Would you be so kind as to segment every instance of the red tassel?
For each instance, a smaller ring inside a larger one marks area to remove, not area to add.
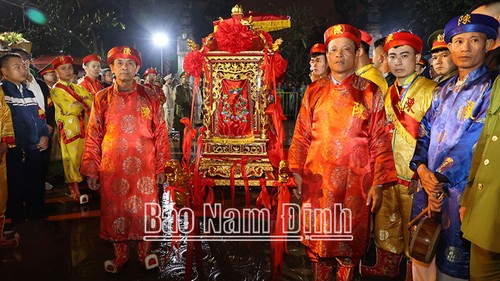
[[[221,200],[222,208],[225,208],[225,204],[224,193],[222,189],[220,189],[221,195]]]
[[[235,161],[232,166],[231,168],[230,175],[230,181],[231,199],[231,207],[234,208],[235,200],[235,169],[237,162]]]
[[[271,207],[270,201],[270,197],[267,190],[266,185],[266,181],[265,177],[260,179],[261,191],[256,201],[256,207],[259,208],[263,207],[267,209],[270,209]]]
[[[276,221],[274,236],[284,237],[287,230],[288,230],[289,218],[289,213],[283,209],[285,204],[290,202],[290,193],[286,183],[284,184],[277,182],[276,181],[273,185],[279,188]],[[276,280],[277,277],[281,275],[283,267],[283,262],[284,252],[287,252],[287,243],[286,238],[283,238],[278,241],[270,241],[271,248],[272,276],[272,280]]]
[[[245,194],[246,204],[246,208],[249,208],[250,206],[250,200],[249,187],[248,178],[245,167],[247,160],[246,156],[243,156],[240,162],[241,171],[244,184]]]
[[[203,194],[204,196],[202,189],[202,182],[205,178],[202,180],[199,172],[199,168],[202,150],[203,144],[203,135],[205,128],[201,126],[200,131],[200,136],[198,137],[197,146],[196,157],[194,165],[193,180],[193,206],[198,207],[200,207],[203,202]]]
[[[210,187],[208,187],[208,192],[207,196],[205,200],[206,203],[210,204],[214,204],[215,200],[214,199],[214,193],[212,188]]]
[[[215,186],[215,182],[213,179],[207,178],[203,178],[202,182],[203,188],[203,193],[207,192],[207,188],[209,190],[205,199],[205,203],[212,204],[215,202],[214,197],[213,187]]]
[[[184,136],[182,146],[183,153],[182,164],[182,165],[185,170],[188,174],[190,171],[189,165],[190,167],[191,147],[192,141],[196,136],[196,130],[192,128],[192,124],[191,120],[185,117],[179,121],[185,125],[184,132],[183,130]]]

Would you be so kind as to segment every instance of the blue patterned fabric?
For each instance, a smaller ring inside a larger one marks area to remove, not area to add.
[[[488,71],[487,67],[484,65],[468,74],[463,84],[456,86],[458,75],[447,80],[437,86],[441,88],[434,97],[430,108],[421,122],[415,152],[410,167],[415,171],[420,163],[426,164],[428,169],[444,176],[448,180],[445,184],[444,189],[448,196],[444,199],[440,218],[443,230],[438,245],[436,256],[436,262],[441,272],[451,276],[464,279],[469,277],[469,252],[470,244],[463,238],[460,230],[459,205],[467,181],[472,159],[472,154],[482,129],[489,104],[492,85],[498,73]],[[412,218],[419,214],[427,205],[427,195],[423,189],[414,194],[412,213]]]

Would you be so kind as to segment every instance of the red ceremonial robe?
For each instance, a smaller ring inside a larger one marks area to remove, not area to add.
[[[166,161],[170,159],[170,152],[168,134],[162,114],[160,98],[155,93],[139,85],[135,84],[130,92],[119,92],[116,84],[96,93],[94,104],[90,118],[81,168],[81,174],[100,179],[101,209],[101,238],[115,242],[122,242],[128,240],[142,240],[144,235],[144,210],[145,203],[158,203],[158,189],[155,176],[163,172]]]
[[[101,90],[105,88],[103,84],[96,78],[97,79],[93,79],[88,76],[84,76],[84,78],[80,82],[78,85],[82,86],[84,88],[88,91],[93,95],[95,96],[96,93]]]
[[[358,263],[363,254],[367,243],[370,207],[365,205],[370,187],[396,182],[397,181],[389,131],[385,129],[386,117],[383,98],[380,90],[376,84],[353,74],[336,86],[329,77],[315,81],[307,88],[297,120],[288,158],[291,171],[300,174],[303,179],[302,191],[301,230],[304,239],[302,243],[321,258],[341,257],[351,257],[354,264]],[[311,240],[309,235],[327,235],[331,238],[332,234],[353,234],[353,241],[341,241]],[[351,210],[346,213],[346,223],[340,219],[339,211],[335,204],[342,204],[342,208]],[[329,209],[334,214],[337,208],[337,214],[321,218],[321,213],[311,213],[311,211]],[[342,233],[333,233],[330,229],[344,230]],[[350,233],[348,227],[349,219],[351,223]]]

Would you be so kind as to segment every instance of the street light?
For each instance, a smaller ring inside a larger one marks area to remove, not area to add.
[[[160,62],[161,60],[160,71],[162,77],[163,75],[163,47],[167,45],[168,37],[165,33],[161,32],[160,32],[153,34],[153,41],[156,46],[160,47]]]

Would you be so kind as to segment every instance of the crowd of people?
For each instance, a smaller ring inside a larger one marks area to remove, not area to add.
[[[302,242],[312,263],[313,280],[330,280],[335,270],[336,280],[352,280],[359,270],[361,276],[380,278],[398,278],[401,261],[406,260],[406,280],[500,280],[500,244],[495,234],[500,230],[498,202],[500,187],[493,171],[499,157],[495,157],[500,127],[497,122],[500,92],[498,74],[499,26],[500,2],[494,1],[450,20],[445,27],[429,36],[430,65],[422,69],[423,40],[409,31],[394,32],[373,42],[371,62],[368,53],[373,37],[349,24],[334,25],[324,32],[324,43],[315,44],[310,50],[311,82],[304,95],[288,156],[290,167],[298,186],[295,193],[304,206],[320,209],[334,209],[337,203],[351,211],[353,241],[333,241],[329,239],[311,239],[312,234],[328,236],[332,224],[340,228],[339,222],[325,217],[321,212],[312,215],[301,228],[307,235]],[[409,220],[419,219],[422,215],[437,219],[439,227],[428,236],[420,237],[416,225]],[[376,253],[375,265],[364,258],[370,231],[373,235]],[[429,243],[423,258],[418,254],[416,241],[412,248],[411,238]]]
[[[3,229],[6,218],[10,219],[13,226],[29,221],[44,220],[44,192],[52,187],[46,180],[50,159],[62,160],[65,180],[69,195],[77,206],[90,202],[89,194],[80,194],[80,187],[86,178],[86,185],[93,190],[99,190],[101,202],[101,237],[114,243],[115,259],[106,261],[105,266],[107,272],[117,273],[128,260],[128,240],[138,240],[137,249],[139,259],[146,269],[158,267],[158,257],[151,253],[151,242],[142,241],[144,220],[144,203],[158,203],[158,185],[165,181],[164,165],[171,158],[169,136],[177,128],[174,121],[190,115],[192,97],[188,74],[181,74],[181,84],[175,87],[172,74],[165,76],[165,85],[155,69],[147,67],[141,80],[137,78],[142,62],[141,54],[133,48],[125,46],[114,47],[108,52],[107,61],[109,68],[101,69],[102,59],[97,54],[90,54],[82,59],[85,75],[78,80],[72,56],[60,55],[53,59],[50,65],[36,72],[30,65],[30,54],[24,49],[3,47],[0,62],[1,77],[0,100],[1,119],[0,168],[0,247],[13,248],[19,245],[20,235],[3,236]],[[196,124],[201,123],[201,108],[194,113],[199,115],[195,120]],[[195,105],[201,107],[201,95],[197,92]]]
[[[444,28],[433,33],[428,39],[431,61],[426,70],[420,70],[424,40],[409,31],[397,31],[375,41],[368,33],[348,24],[335,24],[324,32],[324,42],[313,45],[310,51],[311,85],[289,83],[277,87],[283,91],[304,91],[288,156],[290,167],[297,186],[294,193],[308,209],[333,209],[338,203],[351,212],[353,241],[312,239],[308,235],[302,240],[312,264],[313,280],[349,280],[356,275],[384,278],[398,278],[401,261],[406,261],[406,280],[500,280],[500,244],[495,234],[500,228],[498,213],[499,183],[494,179],[499,130],[500,86],[498,79],[499,26],[500,2],[495,1],[449,21]],[[142,64],[141,52],[129,46],[117,46],[108,51],[106,61],[110,68],[102,68],[102,59],[94,53],[83,58],[84,77],[76,79],[73,57],[62,54],[37,73],[30,73],[30,54],[22,48],[4,51],[0,58],[1,87],[0,98],[0,247],[17,247],[20,236],[3,237],[4,218],[10,218],[13,224],[42,219],[46,175],[50,159],[57,150],[63,162],[65,181],[74,204],[86,204],[92,198],[79,192],[84,179],[88,188],[99,191],[101,200],[101,237],[113,243],[115,258],[104,263],[107,272],[118,273],[129,259],[129,241],[136,240],[139,260],[147,270],[158,266],[158,257],[151,252],[151,243],[143,240],[145,203],[158,203],[158,185],[165,181],[164,164],[171,158],[169,136],[173,130],[182,131],[181,119],[191,115],[193,105],[193,124],[202,124],[202,93],[196,89],[194,100],[188,74],[182,73],[177,86],[171,73],[162,78],[154,68],[147,68],[141,78],[138,74]],[[435,256],[431,261],[423,261],[411,256],[410,241],[415,231],[408,228],[409,221],[425,211],[429,217],[436,216],[442,228]],[[342,222],[314,213],[301,227],[302,233],[328,235],[327,228]],[[365,264],[364,257],[371,232],[376,246],[376,261],[374,265]]]

